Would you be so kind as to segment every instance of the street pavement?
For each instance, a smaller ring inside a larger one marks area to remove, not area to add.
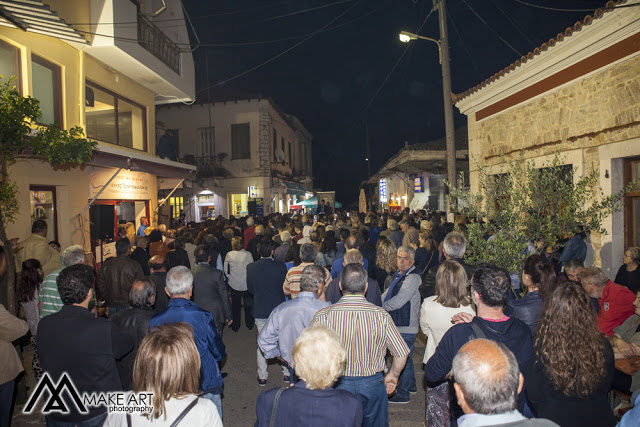
[[[256,328],[250,331],[243,325],[237,333],[227,328],[224,332],[223,339],[226,346],[227,354],[222,371],[228,374],[224,381],[225,391],[222,400],[224,426],[235,427],[253,426],[256,420],[255,409],[255,403],[260,393],[271,388],[284,386],[281,367],[275,363],[270,363],[268,368],[269,376],[266,387],[260,387],[257,382],[256,348],[257,332]],[[420,333],[416,342],[413,358],[418,389],[418,393],[411,395],[411,402],[407,404],[389,404],[390,427],[405,427],[424,426],[425,397],[423,381],[423,367],[422,360],[425,348],[425,337]],[[22,414],[22,405],[17,405],[13,413],[12,427],[45,426],[44,418],[35,411],[29,415]],[[31,361],[28,353],[24,360],[26,372],[30,372]],[[27,386],[34,387],[34,381],[27,376]]]

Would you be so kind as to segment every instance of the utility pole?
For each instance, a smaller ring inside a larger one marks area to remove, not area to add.
[[[453,188],[457,188],[456,159],[455,136],[453,112],[453,104],[451,96],[451,81],[447,21],[445,0],[433,0],[433,5],[438,9],[439,19],[440,38],[439,42],[443,84],[444,112],[445,119],[446,141],[447,163],[447,178],[450,184]]]

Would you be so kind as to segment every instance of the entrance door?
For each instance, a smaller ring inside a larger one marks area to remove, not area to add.
[[[626,193],[624,200],[625,222],[624,226],[625,230],[625,247],[636,246],[640,245],[640,189]],[[625,187],[632,181],[640,179],[640,157],[625,159],[624,166],[624,183]]]

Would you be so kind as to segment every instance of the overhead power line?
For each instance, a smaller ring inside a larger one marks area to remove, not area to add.
[[[260,22],[265,22],[279,19],[309,12],[333,6],[339,4],[351,2],[354,0],[341,0],[335,2],[323,5],[318,6],[297,11],[277,16],[266,19]]]
[[[535,47],[535,44],[528,36],[520,27],[506,12],[500,5],[497,0],[491,0],[493,4],[502,14],[512,25],[529,43],[531,46]]]
[[[466,0],[462,0],[463,2],[480,21],[492,32],[505,44],[520,56],[524,56],[521,53],[510,44],[496,31],[470,6]]]
[[[640,6],[640,2],[630,4],[618,5],[611,7],[587,8],[576,9],[551,7],[547,6],[530,3],[526,1],[522,0],[514,0],[518,3],[531,7],[545,10],[565,12],[593,12],[599,9],[615,9],[631,7]]]

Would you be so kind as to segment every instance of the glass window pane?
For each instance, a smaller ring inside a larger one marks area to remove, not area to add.
[[[32,75],[33,95],[40,103],[40,107],[42,112],[42,116],[40,122],[44,124],[54,124],[56,120],[55,113],[55,92],[54,88],[55,82],[55,74],[53,70],[42,65],[32,61]]]
[[[97,88],[86,86],[87,95],[86,116],[87,137],[115,144],[116,143],[115,112],[115,101],[113,96]],[[88,102],[91,97],[89,94],[93,94],[93,103]]]
[[[55,208],[53,191],[37,190],[30,190],[30,207],[31,223],[39,219],[45,220],[48,226],[47,231],[47,241],[55,240]]]
[[[143,135],[143,122],[142,109],[123,100],[119,99],[118,102],[118,123],[119,145],[140,150],[143,150],[144,146]]]
[[[6,79],[17,74],[18,67],[17,66],[17,54],[16,56],[17,49],[11,46],[0,41],[0,75]]]
[[[635,180],[640,179],[640,162],[634,162],[632,165],[632,180]]]

